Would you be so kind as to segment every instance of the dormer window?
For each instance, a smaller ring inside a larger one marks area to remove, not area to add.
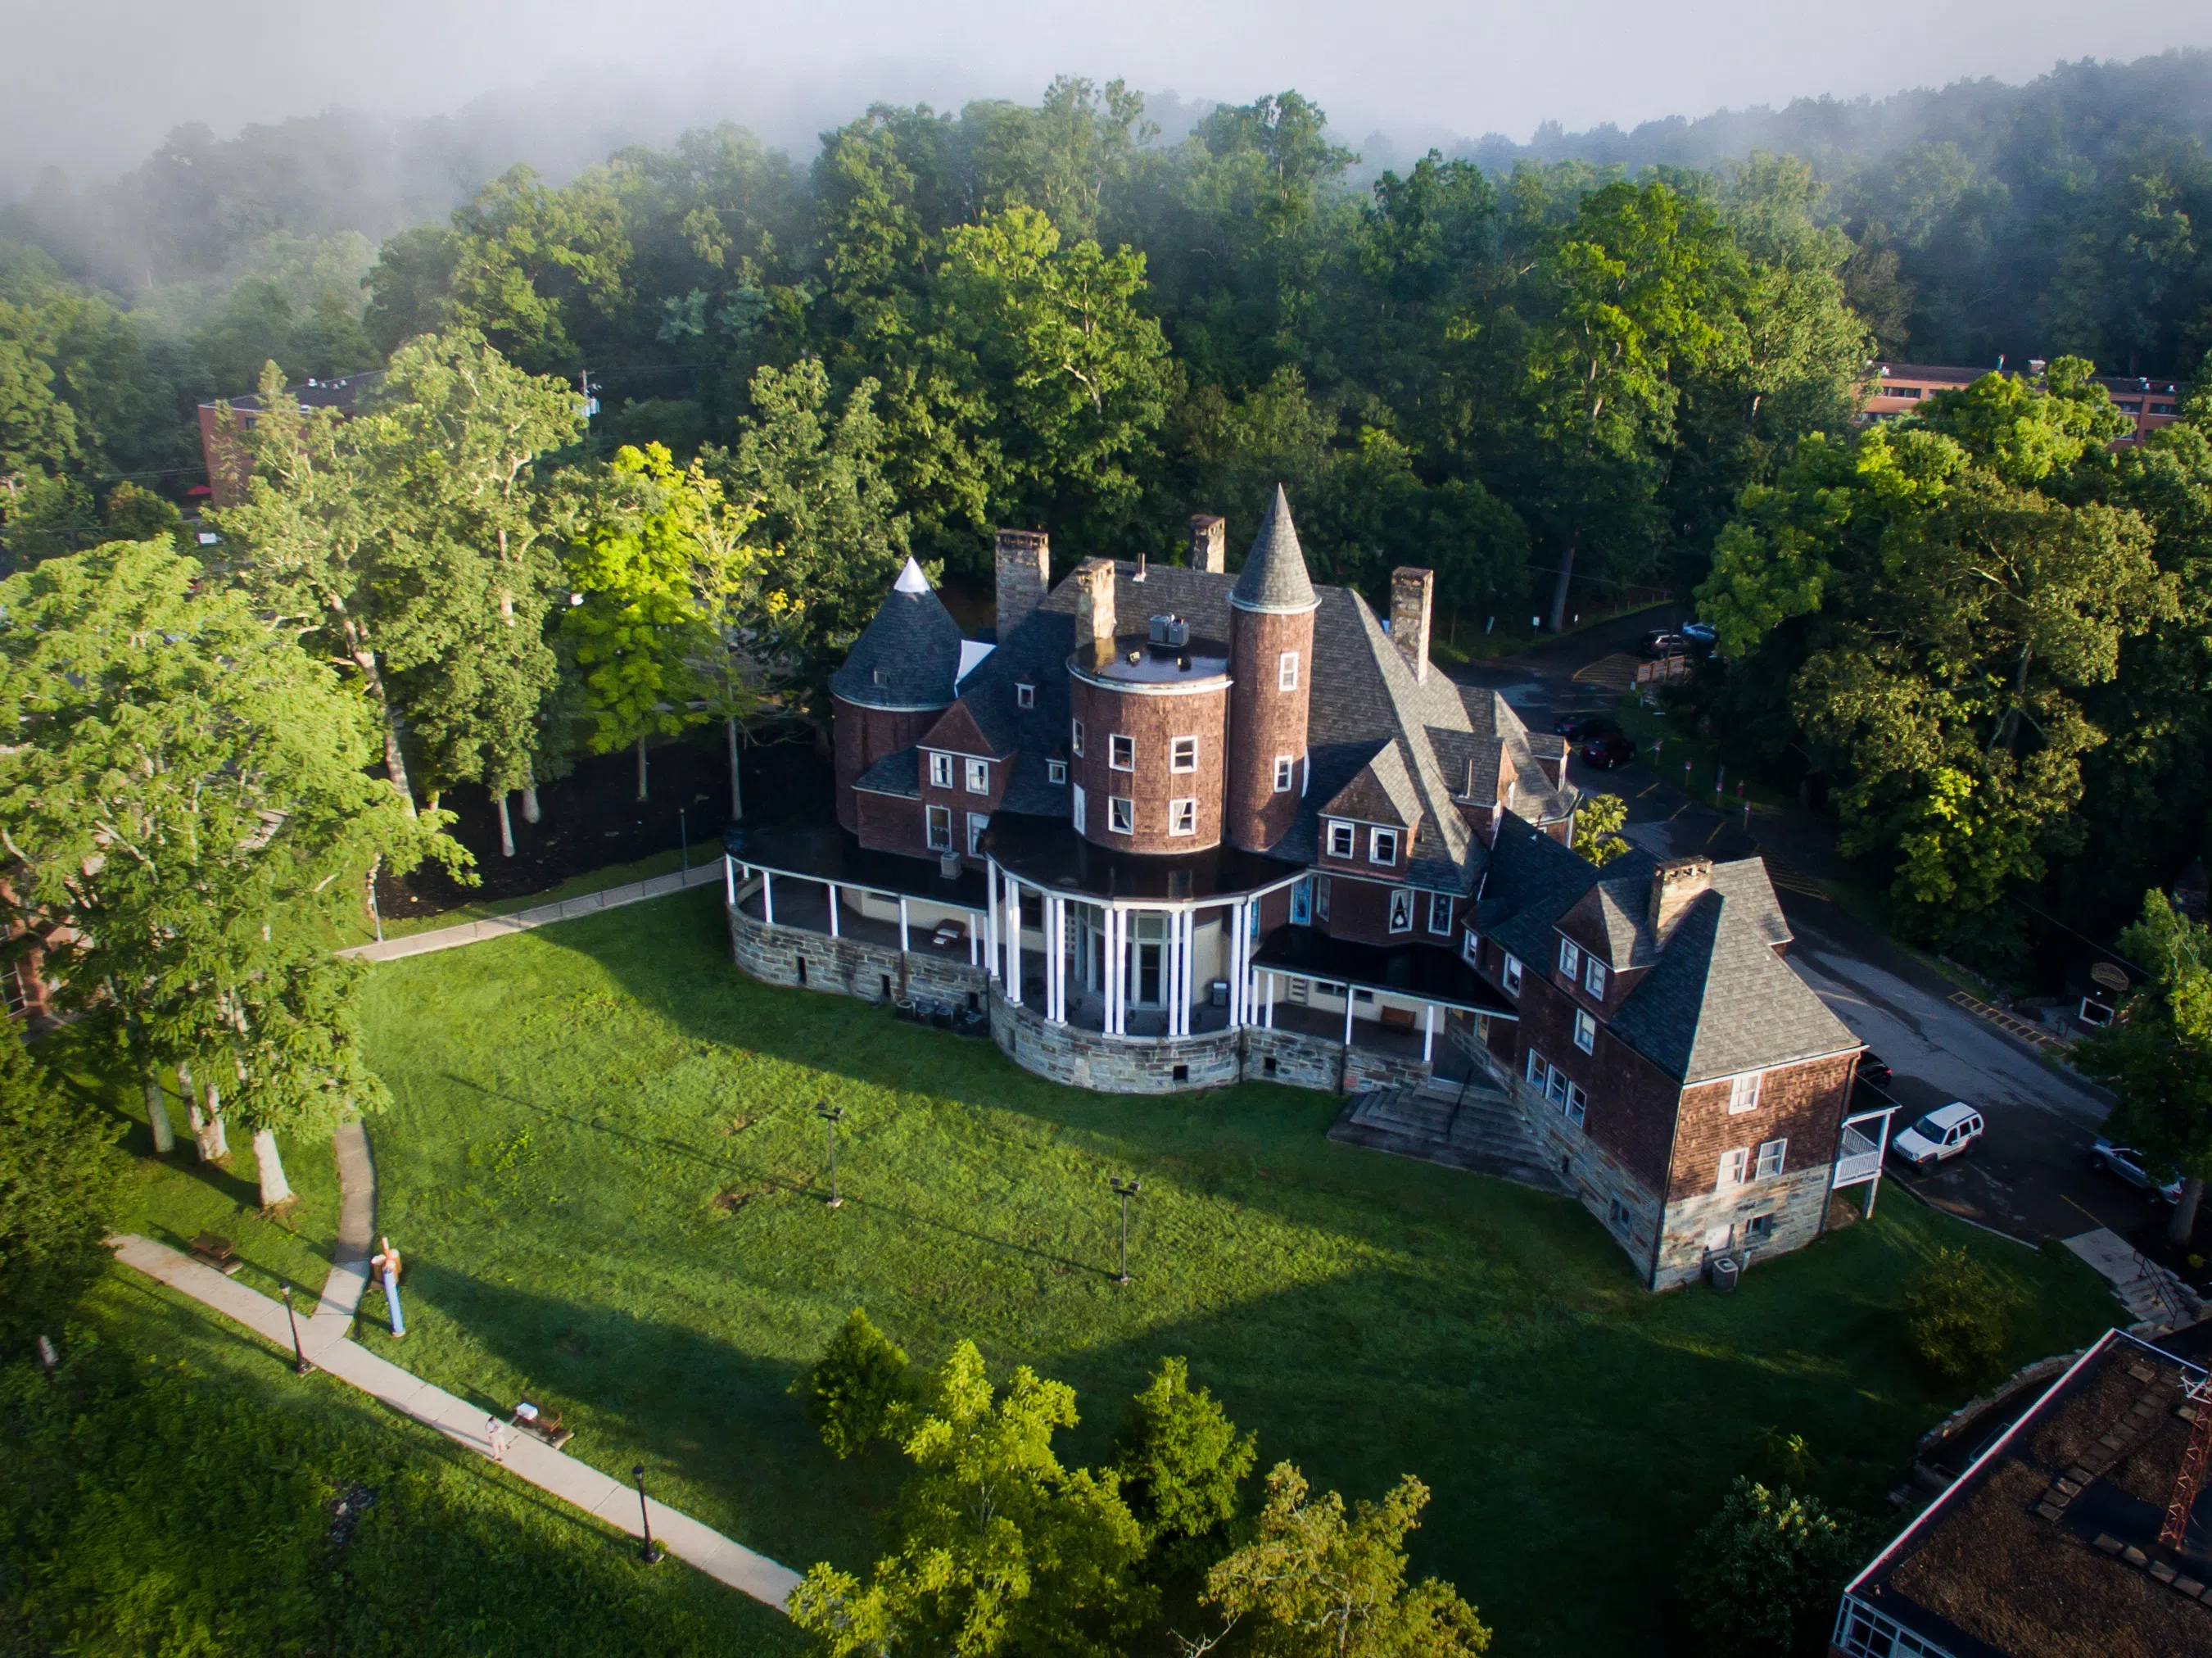
[[[1053,759],[1047,762],[1048,779],[1052,785],[1065,785],[1067,781],[1067,763],[1063,760]]]
[[[1584,985],[1589,996],[1601,1001],[1606,995],[1608,974],[1607,966],[1595,956],[1586,959],[1584,974]]]
[[[1025,682],[1017,682],[1016,688],[1017,707],[1025,710],[1033,709],[1036,705],[1036,685]]]
[[[1398,832],[1393,829],[1375,828],[1370,831],[1370,862],[1376,865],[1391,866],[1397,861],[1399,839]]]
[[[1581,966],[1582,954],[1578,947],[1571,941],[1562,938],[1559,945],[1559,970],[1571,984],[1578,976]]]
[[[933,753],[929,756],[930,763],[931,783],[933,787],[950,789],[954,786],[953,757],[946,753]]]
[[[1356,829],[1351,823],[1332,820],[1327,825],[1328,849],[1330,856],[1349,859],[1355,856],[1356,842]]]
[[[966,789],[969,793],[988,795],[990,789],[989,765],[986,760],[970,758],[966,761]]]
[[[889,681],[887,671],[880,667],[872,670],[872,683],[878,686],[888,686]]]

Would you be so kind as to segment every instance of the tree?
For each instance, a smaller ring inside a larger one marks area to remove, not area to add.
[[[1787,1485],[1773,1490],[1740,1475],[1718,1511],[1693,1541],[1682,1585],[1692,1623],[1708,1644],[1703,1649],[1717,1658],[1822,1652],[1842,1584],[1863,1555],[1865,1525],[1829,1513],[1812,1497],[1794,1495]]]
[[[159,1059],[190,1067],[217,1123],[226,1099],[255,1136],[265,1200],[289,1197],[272,1134],[308,1131],[383,1102],[383,1088],[360,1058],[349,995],[358,965],[331,958],[328,947],[374,863],[404,871],[428,856],[460,868],[466,855],[364,771],[374,750],[374,716],[333,674],[263,619],[245,593],[204,585],[201,566],[161,542],[117,544],[44,563],[0,584],[0,719],[18,738],[0,759],[0,841],[9,857],[5,918],[49,938],[64,1006],[83,1012],[113,1005],[145,1043],[142,1068]]]
[[[1592,863],[1601,868],[1632,850],[1620,832],[1626,820],[1626,802],[1620,796],[1608,794],[1585,796],[1575,814],[1574,832],[1576,849]]]
[[[1942,1248],[1908,1282],[1905,1292],[1908,1332],[1917,1355],[1948,1381],[1973,1386],[1992,1378],[2002,1360],[2005,1339],[2005,1301],[1989,1271],[1961,1249]]]
[[[810,1570],[789,1601],[792,1621],[827,1655],[958,1655],[960,1658],[1117,1654],[1151,1611],[1151,1597],[1136,1576],[1145,1549],[1142,1528],[1121,1496],[1114,1472],[1064,1469],[1051,1446],[1054,1431],[1077,1423],[1073,1389],[1018,1368],[1003,1394],[994,1392],[974,1344],[963,1340],[931,1378],[923,1402],[908,1426],[902,1448],[915,1467],[901,1491],[890,1527],[891,1550],[876,1562],[866,1584],[823,1563]]]
[[[861,1309],[855,1308],[816,1363],[793,1384],[792,1391],[802,1399],[806,1419],[840,1460],[852,1457],[877,1438],[888,1436],[899,1430],[902,1408],[911,1402],[915,1393],[908,1355],[872,1325]]]
[[[1379,1505],[1361,1502],[1347,1521],[1342,1497],[1334,1490],[1315,1498],[1298,1469],[1282,1462],[1267,1476],[1267,1496],[1254,1540],[1218,1562],[1208,1573],[1203,1600],[1225,1615],[1224,1630],[1211,1637],[1182,1643],[1187,1655],[1208,1651],[1241,1624],[1248,1629],[1245,1649],[1259,1658],[1454,1658],[1487,1651],[1491,1633],[1451,1586],[1431,1577],[1407,1586],[1404,1539],[1415,1527],[1430,1494],[1419,1479],[1406,1475]]]
[[[93,1110],[52,1085],[10,1021],[0,1031],[0,1349],[15,1355],[23,1342],[49,1331],[86,1289],[106,1271],[110,1259],[104,1241],[122,1200],[127,1166]]]
[[[2085,1072],[2108,1083],[2118,1096],[2108,1131],[2140,1148],[2156,1167],[2172,1166],[2183,1174],[2183,1193],[2169,1223],[2168,1238],[2185,1247],[2192,1238],[2207,1177],[2212,1174],[2212,930],[2177,913],[2163,894],[2154,890],[2145,894],[2142,918],[2120,935],[2119,950],[2148,974],[2121,1006],[2112,1024],[2076,1045],[2076,1062]]]
[[[1167,1357],[1147,1387],[1135,1396],[1132,1419],[1121,1436],[1114,1465],[1130,1508],[1138,1515],[1154,1545],[1190,1542],[1218,1533],[1236,1517],[1240,1503],[1240,1485],[1256,1461],[1256,1435],[1240,1435],[1208,1389],[1190,1387],[1186,1358]]]

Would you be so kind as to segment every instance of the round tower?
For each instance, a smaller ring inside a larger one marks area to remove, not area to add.
[[[918,564],[910,558],[880,609],[830,680],[836,816],[842,827],[857,833],[860,827],[857,784],[878,762],[913,745],[928,731],[954,699],[962,646],[959,629],[928,583]]]
[[[1224,780],[1224,839],[1242,850],[1265,853],[1291,828],[1305,787],[1315,620],[1319,600],[1310,582],[1284,492],[1279,485],[1231,596],[1229,764]]]

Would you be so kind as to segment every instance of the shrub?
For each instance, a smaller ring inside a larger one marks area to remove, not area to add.
[[[1150,1384],[1134,1398],[1133,1417],[1121,1440],[1114,1466],[1122,1482],[1123,1495],[1155,1542],[1201,1539],[1232,1521],[1239,1507],[1239,1484],[1256,1462],[1256,1436],[1249,1432],[1241,1436],[1207,1389],[1190,1387],[1186,1358],[1166,1358]]]
[[[1787,1485],[1773,1490],[1741,1476],[1713,1518],[1698,1533],[1682,1578],[1691,1622],[1704,1637],[1709,1658],[1820,1652],[1842,1584],[1863,1551],[1866,1526],[1855,1516],[1831,1515],[1812,1497],[1795,1496]]]
[[[833,1454],[842,1460],[861,1450],[872,1441],[892,1432],[896,1418],[914,1396],[908,1356],[873,1326],[861,1309],[855,1308],[815,1365],[794,1382],[792,1391],[803,1399],[805,1416]]]
[[[2005,1349],[2005,1298],[1986,1269],[1960,1249],[1942,1249],[1909,1281],[1905,1294],[1908,1329],[1914,1352],[1946,1380],[1971,1387],[1990,1379],[2001,1367]]]

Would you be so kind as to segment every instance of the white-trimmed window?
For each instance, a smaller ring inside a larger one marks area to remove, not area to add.
[[[1750,1154],[1747,1149],[1734,1149],[1723,1153],[1720,1158],[1717,1189],[1723,1191],[1745,1184]]]
[[[1575,1013],[1574,1039],[1576,1046],[1585,1053],[1594,1052],[1597,1023],[1594,1016],[1586,1011],[1578,1009]]]
[[[990,792],[990,764],[985,760],[970,758],[966,761],[965,783],[967,792],[987,795]]]
[[[1532,1048],[1526,1054],[1526,1079],[1529,1083],[1541,1088],[1548,1073],[1548,1066],[1538,1051]]]
[[[1016,688],[1017,704],[1018,708],[1026,710],[1035,708],[1036,686],[1033,684],[1025,682],[1017,682]]]
[[[1462,951],[1463,957],[1470,965],[1480,966],[1480,941],[1479,936],[1472,929],[1464,932],[1462,936]]]
[[[1279,660],[1279,691],[1291,693],[1297,690],[1299,683],[1300,659],[1297,651],[1286,651],[1280,654]]]
[[[1569,1082],[1562,1108],[1569,1121],[1578,1129],[1584,1127],[1587,1110],[1587,1094],[1579,1085]]]
[[[1449,894],[1440,893],[1431,893],[1429,907],[1428,929],[1433,934],[1448,936],[1451,927],[1452,901]]]
[[[927,808],[927,844],[932,850],[950,850],[951,846],[951,809],[945,806],[931,805]]]
[[[1370,832],[1370,862],[1376,865],[1393,866],[1397,861],[1399,838],[1398,832],[1393,829],[1372,828]]]
[[[1110,769],[1132,772],[1134,769],[1134,741],[1133,736],[1119,734],[1109,735],[1109,763]]]
[[[1059,759],[1048,759],[1047,765],[1048,783],[1056,785],[1065,785],[1067,782],[1067,762]]]
[[[1084,722],[1079,719],[1071,719],[1070,748],[1072,756],[1080,758],[1084,753]]]
[[[1273,789],[1275,792],[1290,792],[1294,782],[1294,757],[1290,755],[1277,755],[1273,763]]]
[[[1518,996],[1522,986],[1522,965],[1517,957],[1507,953],[1504,959],[1501,972],[1502,985],[1508,995]]]
[[[1747,1112],[1756,1108],[1759,1101],[1761,1073],[1753,1072],[1731,1078],[1729,1107],[1731,1115]]]
[[[1411,931],[1413,924],[1413,892],[1409,888],[1397,887],[1392,889],[1389,895],[1389,930],[1394,933]]]
[[[1755,1168],[1755,1178],[1763,1179],[1778,1177],[1784,1171],[1787,1143],[1786,1138],[1779,1138],[1759,1144]]]
[[[931,783],[935,787],[951,789],[955,785],[953,758],[951,754],[933,753],[929,755]]]
[[[1170,741],[1170,768],[1171,772],[1195,772],[1198,768],[1199,739],[1194,735],[1173,737]]]
[[[1564,1109],[1568,1100],[1569,1090],[1572,1085],[1564,1071],[1553,1065],[1549,1070],[1545,1088],[1546,1098],[1551,1103]]]
[[[1607,980],[1607,967],[1595,956],[1586,958],[1584,971],[1584,987],[1591,996],[1601,1001],[1606,994]]]
[[[1332,884],[1329,877],[1323,875],[1315,878],[1313,903],[1315,915],[1319,921],[1327,922],[1330,917],[1331,889]]]
[[[1571,984],[1578,976],[1583,954],[1578,947],[1571,941],[1562,938],[1559,944],[1559,971]]]
[[[1195,835],[1197,829],[1197,799],[1191,797],[1170,800],[1168,803],[1168,832],[1174,836]]]
[[[1356,828],[1352,823],[1331,820],[1327,825],[1327,844],[1329,856],[1348,859],[1356,854]]]
[[[980,839],[990,821],[988,814],[971,813],[967,814],[967,850],[969,856],[980,856]]]
[[[1121,796],[1109,796],[1109,830],[1113,832],[1126,834],[1133,833],[1133,802],[1132,797]]]
[[[1087,799],[1085,789],[1079,783],[1073,785],[1072,795],[1072,823],[1078,834],[1087,831]]]

